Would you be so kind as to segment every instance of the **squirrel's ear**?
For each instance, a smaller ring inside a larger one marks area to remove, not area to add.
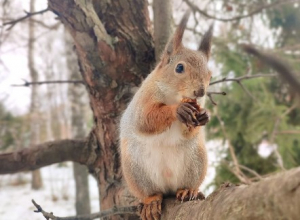
[[[211,44],[213,32],[213,27],[214,25],[212,24],[202,38],[200,45],[198,50],[203,52],[207,57],[207,59],[209,59],[211,51]]]
[[[190,14],[190,10],[188,10],[184,15],[173,36],[166,46],[165,51],[166,54],[167,52],[167,55],[175,54],[181,46],[182,44],[182,40],[184,31]]]

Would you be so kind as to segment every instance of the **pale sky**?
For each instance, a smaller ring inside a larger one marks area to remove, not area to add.
[[[12,87],[11,84],[20,84],[24,83],[23,79],[30,81],[29,73],[27,63],[27,54],[26,39],[19,39],[27,37],[27,29],[22,29],[27,25],[24,23],[22,24],[16,24],[12,31],[10,39],[7,40],[10,42],[4,42],[0,49],[0,53],[1,59],[4,65],[0,65],[0,101],[4,101],[7,109],[16,114],[23,114],[28,112],[30,100],[30,88],[24,87]],[[18,18],[25,15],[24,10],[29,11],[29,0],[16,0],[11,2],[11,4],[16,6],[14,11],[16,11],[16,15],[10,16]],[[37,11],[47,8],[47,0],[37,0],[36,3],[36,11]],[[39,63],[39,55],[36,55],[36,63]],[[45,15],[37,15],[36,18],[38,18]],[[36,45],[37,48],[40,45]]]

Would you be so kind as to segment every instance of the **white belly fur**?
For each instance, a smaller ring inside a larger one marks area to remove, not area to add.
[[[159,188],[160,191],[164,193],[172,192],[176,192],[176,191],[183,181],[184,175],[185,160],[187,151],[184,146],[179,146],[181,142],[186,139],[182,136],[182,129],[179,121],[177,121],[166,131],[161,134],[157,135],[145,136],[143,138],[144,147],[143,152],[147,158],[144,162],[145,169],[149,176],[149,178],[155,182]]]

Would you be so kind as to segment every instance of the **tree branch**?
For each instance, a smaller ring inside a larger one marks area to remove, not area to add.
[[[174,219],[189,220],[187,219],[204,220],[212,220],[237,219],[241,220],[256,219],[272,220],[287,219],[298,219],[300,215],[300,210],[298,207],[300,203],[300,167],[294,169],[276,174],[276,175],[266,178],[258,182],[247,185],[236,186],[231,184],[223,184],[219,189],[208,196],[206,200],[200,201],[180,203],[170,199],[163,201],[162,220]]]
[[[270,136],[269,140],[270,144],[274,144],[276,136],[276,132],[278,131],[278,128],[281,122],[282,118],[283,118],[287,115],[297,107],[297,103],[294,103],[291,107],[287,109],[284,113],[277,118],[274,125],[273,130]],[[279,166],[282,170],[285,170],[282,157],[277,148],[277,147],[274,149],[275,155],[277,158],[277,162]]]
[[[87,140],[66,140],[53,141],[40,144],[34,147],[27,148],[17,151],[9,153],[0,154],[0,174],[9,174],[24,171],[32,170],[36,169],[56,163],[67,161],[73,161],[81,163],[86,163],[90,154],[85,148]]]
[[[291,69],[284,63],[277,58],[271,55],[262,53],[252,46],[250,45],[242,45],[243,48],[246,52],[255,56],[268,65],[276,71],[277,71],[282,78],[283,79],[292,87],[292,89],[300,95],[300,82],[298,78],[295,73],[293,73]]]
[[[225,22],[243,19],[244,18],[250,17],[261,12],[262,11],[270,8],[277,7],[283,4],[300,2],[299,0],[279,0],[274,2],[270,4],[265,5],[249,12],[249,13],[245,15],[241,15],[230,18],[219,18],[215,16],[208,14],[206,11],[202,10],[194,4],[188,0],[183,0],[192,10],[197,12],[206,17],[210,19],[212,19]]]
[[[51,84],[57,84],[70,83],[77,84],[81,83],[79,84],[83,84],[85,83],[81,80],[54,80],[46,81],[30,82],[26,81],[28,80],[23,79],[24,83],[25,84],[14,84],[10,86],[19,87],[29,87],[30,85],[34,85]]]
[[[300,131],[294,130],[286,130],[284,131],[277,131],[274,133],[278,135],[285,134],[289,134],[293,135],[296,134],[300,134]]]
[[[28,18],[38,14],[42,14],[50,10],[48,9],[50,8],[45,8],[47,9],[43,9],[43,10],[31,13],[26,11],[23,11],[27,14],[24,16],[19,18],[8,22],[4,22],[3,25],[3,26],[10,25],[7,29],[8,30],[12,29],[17,23],[22,21]]]
[[[212,95],[221,95],[225,96],[227,94],[224,92],[207,92],[206,94],[211,102],[212,102],[213,105],[217,105],[217,103],[213,100]]]
[[[294,169],[276,174],[260,181],[249,185],[235,185],[227,183],[222,185],[220,188],[211,194],[203,201],[191,201],[182,203],[173,198],[168,198],[163,200],[161,220],[179,219],[184,220],[192,219],[211,220],[237,219],[241,220],[254,219],[275,220],[284,219],[297,219],[300,215],[300,210],[297,205],[300,204],[300,167]],[[37,209],[35,212],[41,212],[46,219],[57,220],[89,220],[101,217],[128,213],[135,214],[139,211],[139,206],[123,207],[116,207],[110,210],[106,210],[102,212],[89,215],[66,217],[59,217],[55,216],[51,213],[45,212],[33,199],[33,203]]]
[[[254,75],[247,75],[235,78],[229,78],[225,77],[220,80],[214,81],[209,84],[210,85],[212,85],[223,82],[227,82],[231,81],[239,83],[240,82],[244,80],[256,78],[263,77],[273,77],[277,75],[275,74],[256,74]]]
[[[215,108],[215,114],[219,122],[224,136],[228,143],[229,150],[234,166],[234,170],[232,170],[232,173],[235,174],[238,179],[243,183],[249,184],[250,182],[250,181],[244,174],[241,170],[240,167],[240,165],[236,156],[234,149],[228,136],[225,128],[224,123],[220,117],[217,112],[217,108]]]
[[[107,210],[100,212],[91,214],[74,216],[66,217],[62,217],[54,216],[52,211],[50,213],[43,210],[41,206],[37,204],[33,199],[32,202],[37,209],[37,210],[33,211],[37,213],[42,213],[44,217],[48,220],[50,219],[53,220],[92,220],[97,218],[101,218],[108,217],[113,215],[130,214],[137,214],[139,207],[137,206],[119,207],[115,207],[109,210]]]

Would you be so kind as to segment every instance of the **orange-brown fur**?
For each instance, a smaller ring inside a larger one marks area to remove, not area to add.
[[[152,103],[148,104],[145,104],[144,110],[141,117],[142,119],[139,123],[139,128],[141,132],[149,134],[158,133],[160,133],[164,131],[171,126],[171,125],[176,119],[176,106],[168,106],[162,103]]]

